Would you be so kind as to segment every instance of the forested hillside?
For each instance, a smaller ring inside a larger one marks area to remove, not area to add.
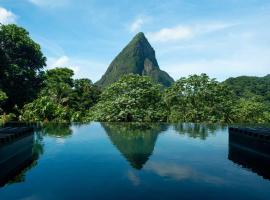
[[[270,102],[270,73],[269,75],[262,77],[244,76],[233,78],[231,78],[227,79],[224,83],[230,87],[238,97],[243,97],[247,98],[254,97],[260,98],[266,101]]]

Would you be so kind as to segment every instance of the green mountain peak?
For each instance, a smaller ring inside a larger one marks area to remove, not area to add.
[[[168,74],[160,69],[155,55],[155,51],[150,44],[144,34],[145,33],[139,32],[132,40],[119,54],[113,61],[108,68],[106,72],[102,77],[96,84],[102,88],[103,88],[117,81],[124,75],[132,73],[141,75],[150,76],[154,81],[163,85],[166,87],[170,86],[174,81]]]

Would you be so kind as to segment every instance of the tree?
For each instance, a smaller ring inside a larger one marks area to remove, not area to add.
[[[205,73],[200,75],[193,75],[186,78],[182,78],[174,83],[171,87],[166,90],[164,96],[164,100],[170,112],[168,119],[175,122],[181,121],[184,122],[230,122],[232,106],[233,104],[232,96],[232,92],[225,86],[221,84],[214,79],[210,79]]]
[[[22,110],[22,120],[27,121],[48,121],[65,122],[70,121],[70,117],[71,113],[69,108],[70,94],[72,93],[73,79],[72,80],[73,72],[71,69],[65,68],[57,68],[46,71],[43,77],[44,80],[43,87],[37,99],[30,103],[26,104]]]
[[[5,92],[4,94],[4,92],[0,90],[0,114],[1,114],[3,110],[1,106],[2,106],[2,105],[8,98],[6,94]]]
[[[70,107],[72,111],[71,121],[82,122],[89,121],[87,116],[88,114],[88,110],[92,108],[98,101],[101,92],[99,88],[95,85],[93,84],[91,80],[87,79],[78,79],[74,81],[74,87],[70,97]]]
[[[46,72],[43,77],[44,77],[43,87],[41,91],[41,95],[44,96],[50,96],[54,101],[55,102],[59,104],[68,105],[68,101],[70,100],[70,95],[72,92],[72,88],[74,84],[73,78],[72,78],[74,74],[73,70],[72,70],[68,68],[56,68],[46,71]]]
[[[85,116],[90,108],[97,102],[100,92],[96,86],[88,79],[80,79],[74,81],[72,77],[74,73],[71,69],[65,68],[57,68],[46,71],[43,77],[44,81],[43,83],[43,87],[37,99],[30,103],[26,104],[22,110],[22,120],[27,121],[45,121],[68,122],[73,121],[80,122],[85,121]]]
[[[254,97],[255,96],[262,98],[262,100],[269,103],[270,101],[270,75],[269,75],[262,77],[246,76],[242,76],[234,78],[230,78],[225,81],[224,80],[224,84],[228,85],[239,98],[245,98],[249,99]]]
[[[39,96],[37,99],[32,102],[25,105],[22,110],[21,120],[29,122],[42,122],[46,121],[59,122],[69,122],[70,120],[70,113],[68,107],[56,102],[55,98],[48,96]]]
[[[8,98],[5,92],[3,92],[0,88],[0,124],[2,124],[12,120],[16,117],[13,113],[6,114],[3,109],[2,105],[6,102]]]
[[[0,105],[9,98],[7,96],[6,93],[1,90],[0,91]]]
[[[269,123],[270,121],[270,114],[269,105],[266,104],[258,100],[258,98],[254,97],[249,99],[244,98],[240,98],[237,103],[234,107],[233,112],[233,120],[238,123],[249,123],[253,124],[258,123]]]
[[[11,25],[0,25],[0,85],[3,90],[9,98],[5,106],[6,110],[11,110],[16,104],[20,107],[24,105],[25,102],[28,102],[35,98],[37,94],[41,84],[41,79],[39,73],[45,65],[46,58],[42,54],[40,46],[31,39],[28,32],[24,29],[13,24]]]
[[[99,98],[101,92],[97,86],[93,84],[91,80],[87,79],[78,79],[74,81],[74,87],[73,92],[71,98],[71,108],[77,110],[82,111],[82,112],[89,109],[96,104]]]
[[[128,122],[132,121],[137,122],[143,121],[145,122],[156,121],[162,121],[165,117],[162,103],[161,92],[161,86],[156,84],[148,77],[137,75],[131,74],[122,77],[119,81],[111,85],[102,92],[100,100],[96,106],[92,109],[90,109],[89,118],[90,120],[101,121],[111,121],[109,122],[118,121]]]

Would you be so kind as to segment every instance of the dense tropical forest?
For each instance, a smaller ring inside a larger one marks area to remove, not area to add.
[[[12,121],[43,122],[51,121],[56,122],[86,122],[90,121],[125,122],[184,122],[237,123],[270,123],[270,75],[263,77],[244,77],[231,78],[223,82],[219,82],[209,77],[205,74],[184,77],[174,82],[168,74],[160,69],[156,60],[154,51],[142,33],[138,34],[131,42],[118,56],[112,63],[100,81],[95,84],[90,79],[73,79],[74,72],[70,69],[65,67],[46,70],[46,59],[41,50],[40,46],[30,38],[29,33],[23,28],[13,25],[1,25],[0,32],[0,122]]]

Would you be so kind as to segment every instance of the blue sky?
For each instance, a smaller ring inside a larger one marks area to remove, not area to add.
[[[10,23],[15,23],[27,29],[30,33],[32,38],[40,44],[47,59],[47,68],[60,67],[69,67],[74,70],[77,78],[87,77],[94,81],[98,80],[105,71],[112,60],[137,32],[143,31],[155,49],[160,68],[166,71],[175,79],[192,74],[207,73],[213,78],[223,80],[231,76],[250,75],[263,76],[270,73],[270,0],[171,0],[167,1],[161,0],[66,0],[0,0],[0,22],[5,24]]]

